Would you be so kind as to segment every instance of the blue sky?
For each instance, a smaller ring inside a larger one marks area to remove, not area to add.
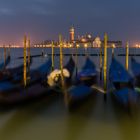
[[[140,42],[140,15],[139,17],[140,11],[140,0],[23,0],[0,0],[0,43],[20,43],[24,34],[28,34],[31,38],[33,42],[36,42],[47,39],[57,39],[58,34],[61,33],[68,39],[69,35],[68,33],[70,25],[74,25],[76,31],[76,35],[81,35],[86,33],[90,33],[94,36],[99,36],[103,37],[104,32],[107,32],[111,40],[115,40],[130,41],[131,43]]]

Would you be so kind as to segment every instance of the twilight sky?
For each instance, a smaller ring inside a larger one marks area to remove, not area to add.
[[[103,37],[104,32],[108,33],[110,39],[113,40],[131,41],[131,43],[135,43],[140,41],[140,0],[0,0],[0,44],[5,43],[11,43],[21,44],[23,36],[25,33],[29,35],[34,43],[47,39],[57,39],[58,34],[61,33],[68,39],[69,35],[68,33],[70,25],[74,25],[76,31],[76,35],[82,35],[86,33],[90,33],[94,36],[99,36]]]

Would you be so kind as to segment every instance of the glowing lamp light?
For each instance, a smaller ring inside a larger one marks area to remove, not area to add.
[[[78,44],[75,46],[78,48],[81,46]]]
[[[137,49],[139,46],[139,44],[136,44]]]
[[[81,39],[82,42],[86,42],[86,39],[84,38]]]
[[[91,39],[91,35],[89,33],[88,38]]]
[[[87,48],[89,46],[86,44],[84,44],[84,47]]]
[[[112,44],[112,48],[116,48],[115,44]]]

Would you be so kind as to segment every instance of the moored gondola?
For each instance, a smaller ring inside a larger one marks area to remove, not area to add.
[[[1,72],[0,82],[3,82],[10,81],[14,83],[16,83],[20,82],[23,76],[22,77],[23,73],[23,68],[24,68],[23,64],[17,67],[11,68],[7,68],[2,71]],[[30,64],[29,66],[27,62],[27,67],[30,67],[31,66],[33,61],[32,62],[32,58],[30,58]]]
[[[5,63],[0,64],[0,79],[3,78],[3,71],[5,71],[6,66],[9,64],[11,59],[10,60],[10,56],[9,55],[6,59]]]
[[[67,106],[70,110],[72,109],[76,109],[79,105],[83,104],[87,99],[88,101],[89,96],[90,98],[92,94],[93,96],[93,89],[90,87],[83,84],[77,84],[79,85],[74,85],[72,86],[68,89],[66,94],[68,94],[67,97],[68,97],[67,102]]]
[[[110,66],[109,73],[109,78],[111,82],[112,82],[114,86],[117,90],[122,88],[125,87],[133,87],[133,79],[132,77],[124,67],[114,58],[113,58]]]
[[[113,93],[115,100],[119,103],[121,103],[119,104],[124,106],[122,107],[128,108],[133,107],[131,106],[136,105],[137,101],[138,95],[135,91],[134,89],[126,87],[122,88],[123,89],[113,91]]]
[[[96,81],[97,77],[97,73],[95,65],[89,57],[87,57],[86,60],[85,64],[82,69],[78,74],[77,78],[80,83],[84,83],[85,85],[89,86],[93,85]]]
[[[4,61],[1,65],[0,63],[0,72],[9,64],[11,59],[10,60],[10,56],[8,56],[5,61],[5,63]]]
[[[63,71],[63,75],[64,79],[65,87],[69,87],[72,83],[73,81],[72,79],[75,68],[75,63],[72,57],[72,55],[69,60],[65,66],[64,65]],[[48,75],[47,80],[47,84],[57,90],[57,89],[61,90],[62,89],[61,76],[61,71],[60,69],[56,69],[54,70]]]
[[[92,89],[91,87],[86,85],[82,82],[75,82],[76,79],[77,81],[77,77],[76,73],[73,77],[73,75],[75,68],[75,63],[72,56],[71,56],[67,64],[64,66],[63,71],[64,85],[61,84],[62,80],[60,74],[61,76],[61,71],[59,70],[55,70],[47,77],[49,78],[51,77],[53,81],[54,82],[50,81],[49,85],[52,86],[52,87],[56,92],[63,93],[64,97],[66,97],[65,100],[68,100],[64,103],[66,103],[68,108],[70,109],[77,106],[77,105],[81,103],[85,100],[91,95],[93,90]],[[66,74],[65,71],[66,70],[69,74]],[[68,75],[70,76],[65,76]]]
[[[91,85],[93,85],[96,81],[97,73],[96,68],[94,64],[90,59],[88,56],[86,59],[86,61],[81,71],[77,74],[77,76],[76,74],[74,79],[78,80],[76,81],[78,82],[74,82],[74,83],[69,89],[68,88],[66,92],[68,99],[67,104],[69,109],[74,109],[79,105],[83,103],[85,101],[90,97],[91,97],[92,94],[93,96],[93,88],[92,90]]]
[[[40,67],[40,74],[39,71],[35,72],[30,78],[30,83],[26,86],[28,87],[24,87],[23,84],[19,83],[20,84],[13,84],[12,82],[8,82],[8,81],[4,83],[1,83],[0,90],[0,104],[7,105],[13,105],[17,104],[24,103],[29,100],[36,99],[46,95],[48,95],[49,91],[52,88],[45,87],[42,84],[42,83],[46,77],[46,75],[50,72],[51,68],[51,60],[49,59],[45,64]],[[39,73],[38,74],[38,75],[35,74]],[[33,77],[34,76],[36,77]]]
[[[140,85],[140,63],[137,62],[134,58],[135,57],[131,57],[131,69],[134,76],[135,82],[135,86],[139,87]]]
[[[113,57],[112,61],[109,71],[109,78],[111,82],[112,82],[115,88],[115,89],[112,93],[114,96],[116,100],[117,101],[125,107],[130,107],[130,105],[135,104],[136,104],[137,100],[137,94],[134,89],[133,84],[133,79],[132,77],[124,67],[114,58]]]

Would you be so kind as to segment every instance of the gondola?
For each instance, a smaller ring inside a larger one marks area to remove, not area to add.
[[[23,76],[22,77],[23,73],[23,68],[24,68],[23,64],[17,67],[11,68],[7,68],[2,71],[1,70],[1,75],[0,82],[3,82],[10,81],[14,83],[16,83],[20,82]],[[30,66],[28,66],[28,62],[27,65],[27,67],[29,67],[31,66],[33,61],[31,57],[30,59]]]
[[[36,99],[46,95],[48,95],[49,91],[51,88],[43,86],[41,82],[45,79],[47,74],[50,72],[51,68],[51,59],[49,59],[45,64],[40,67],[40,74],[39,71],[33,71],[35,72],[30,78],[30,82],[26,87],[26,88],[22,85],[24,84],[14,84],[10,82],[6,81],[5,83],[1,83],[0,88],[0,104],[5,106],[21,104],[22,102],[23,104],[30,100]],[[38,74],[38,75],[35,74],[39,73]]]
[[[5,67],[9,64],[11,59],[10,60],[10,56],[8,56],[5,61],[5,62],[0,64],[0,72],[4,70]]]
[[[40,83],[44,79],[46,78],[47,73],[49,73],[51,65],[51,59],[48,60],[38,68],[34,70],[31,71],[29,76],[27,73],[27,81],[28,79],[27,84],[28,82],[27,86],[30,86],[36,83]],[[0,88],[0,92],[3,91],[5,91],[6,92],[19,90],[23,88],[23,76],[21,77],[20,75],[21,79],[20,78],[19,82],[15,82],[8,80],[0,83],[1,84]],[[8,86],[4,86],[5,85],[6,85]],[[6,89],[4,88],[6,87]]]
[[[75,68],[75,63],[72,57],[72,55],[69,60],[65,66],[63,68],[63,73],[65,86],[67,87],[71,85],[73,81],[72,80],[73,75]],[[56,69],[54,70],[48,75],[48,79],[47,83],[48,85],[53,87],[53,88],[57,90],[59,89],[61,93],[62,86],[61,77],[61,71],[60,69]]]
[[[69,74],[69,75],[70,76],[65,78],[65,82],[66,86],[70,86],[68,85],[72,84],[72,79],[75,68],[75,63],[72,57],[73,56],[71,56],[68,62],[64,67],[64,69],[68,70]]]
[[[86,100],[87,100],[87,98],[91,96],[93,92],[93,88],[92,90],[91,85],[93,85],[94,84],[96,80],[97,74],[96,68],[94,64],[90,59],[91,58],[87,57],[86,60],[85,64],[82,69],[78,74],[79,75],[75,75],[75,79],[79,82],[76,82],[76,84],[74,84],[67,90],[68,98],[68,102],[67,104],[69,109],[73,109],[74,108],[81,103]]]
[[[137,62],[134,58],[135,57],[131,57],[131,69],[135,79],[135,86],[139,87],[140,85],[140,63]]]
[[[97,77],[97,73],[95,65],[88,56],[86,59],[86,60],[85,64],[80,72],[78,74],[77,79],[81,84],[81,82],[88,86],[90,86],[96,82]]]
[[[74,109],[76,108],[90,97],[91,97],[92,93],[93,93],[93,89],[90,87],[86,85],[82,84],[77,84],[79,85],[73,85],[67,90],[66,95],[67,93],[67,99],[68,97],[67,102],[67,106],[69,110]]]
[[[10,56],[9,55],[6,59],[5,63],[0,64],[0,79],[3,78],[3,71],[5,71],[6,66],[9,64],[11,59],[10,60]]]
[[[133,84],[133,79],[132,77],[124,67],[114,58],[113,57],[109,71],[109,78],[112,84],[114,85],[115,89],[112,93],[115,98],[116,101],[123,105],[123,106],[128,108],[129,107],[133,104],[136,104],[137,98],[137,94],[134,89]]]
[[[113,84],[114,86],[117,90],[122,88],[125,87],[133,87],[133,79],[132,77],[124,67],[114,58],[113,57],[109,70],[109,79]]]

